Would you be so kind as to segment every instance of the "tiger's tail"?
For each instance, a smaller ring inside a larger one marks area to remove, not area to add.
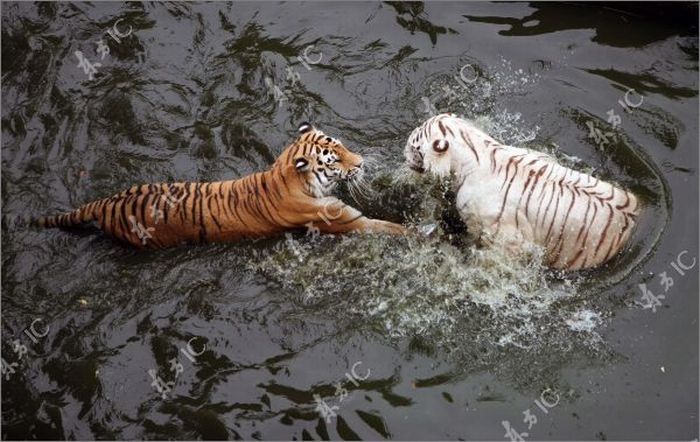
[[[47,228],[62,227],[75,227],[87,223],[96,219],[95,214],[95,209],[100,202],[101,201],[94,201],[78,208],[70,212],[64,213],[59,215],[34,218],[30,221],[30,225]]]

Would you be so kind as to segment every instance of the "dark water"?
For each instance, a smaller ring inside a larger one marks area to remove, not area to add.
[[[2,439],[507,439],[504,421],[528,439],[692,439],[698,437],[698,264],[681,276],[671,262],[689,263],[698,258],[698,52],[697,3],[622,12],[619,6],[542,4],[212,3],[2,3],[2,346],[3,366],[14,370],[2,379]],[[59,212],[142,182],[232,179],[266,167],[292,138],[297,123],[308,119],[376,163],[366,195],[352,202],[371,215],[420,226],[438,223],[438,233],[398,240],[379,236],[311,239],[303,235],[232,245],[216,245],[137,253],[93,232],[26,229],[15,219]],[[566,163],[617,182],[637,192],[647,205],[628,254],[602,270],[564,277],[473,250],[442,186],[410,177],[401,170],[403,145],[411,129],[427,118],[426,100],[439,111],[454,111],[477,120],[504,142],[547,150]],[[642,307],[640,282],[664,297],[654,309]],[[75,51],[100,64],[92,81],[79,66]],[[590,135],[589,123],[615,138],[601,147]],[[173,387],[163,398],[153,385],[149,371]],[[321,417],[316,400],[324,400],[338,416]],[[130,36],[115,39],[106,34],[120,18],[117,30]],[[611,109],[622,119],[614,131],[606,113]],[[529,429],[523,413],[528,410],[539,419]],[[103,59],[96,49],[101,38],[110,49]],[[675,280],[665,293],[661,273]],[[268,86],[278,86],[286,98],[280,101]],[[630,88],[628,112],[619,102]],[[307,50],[308,69],[298,58]]]

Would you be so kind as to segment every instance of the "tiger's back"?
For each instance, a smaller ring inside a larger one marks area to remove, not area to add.
[[[92,202],[75,211],[59,216],[40,219],[39,224],[48,227],[66,227],[93,221],[108,235],[137,247],[168,247],[183,243],[196,243],[232,241],[245,237],[255,237],[284,230],[284,223],[275,223],[269,208],[275,205],[275,201],[262,201],[258,185],[262,178],[260,173],[237,181],[160,183],[136,186],[110,197]],[[274,183],[264,183],[268,190],[275,187]]]
[[[491,153],[495,160],[476,173],[463,184],[465,191],[459,193],[458,202],[469,199],[479,205],[474,211],[462,210],[464,217],[477,215],[485,219],[484,233],[497,237],[501,236],[508,242],[514,235],[517,241],[528,241],[543,247],[546,252],[546,263],[553,268],[573,270],[597,266],[609,260],[628,240],[640,211],[639,202],[633,194],[609,183],[560,165],[552,158],[541,153],[512,147],[493,144]],[[493,183],[489,187],[493,193],[476,194],[465,189],[477,189],[477,183]]]

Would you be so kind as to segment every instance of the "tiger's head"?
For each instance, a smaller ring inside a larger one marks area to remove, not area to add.
[[[328,136],[308,123],[304,122],[298,128],[299,137],[282,154],[274,165],[289,166],[293,166],[294,173],[298,174],[307,185],[310,192],[317,197],[327,196],[339,182],[360,177],[363,172],[363,158],[347,149],[338,139]]]
[[[408,139],[405,148],[405,156],[408,167],[419,173],[429,172],[439,177],[444,177],[448,175],[463,161],[467,146],[462,134],[466,127],[466,121],[451,114],[441,114],[430,118],[413,130]]]

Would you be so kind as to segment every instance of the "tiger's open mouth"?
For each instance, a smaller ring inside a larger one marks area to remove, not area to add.
[[[409,164],[409,168],[419,173],[423,173],[425,172],[425,168],[422,166],[414,164]]]

